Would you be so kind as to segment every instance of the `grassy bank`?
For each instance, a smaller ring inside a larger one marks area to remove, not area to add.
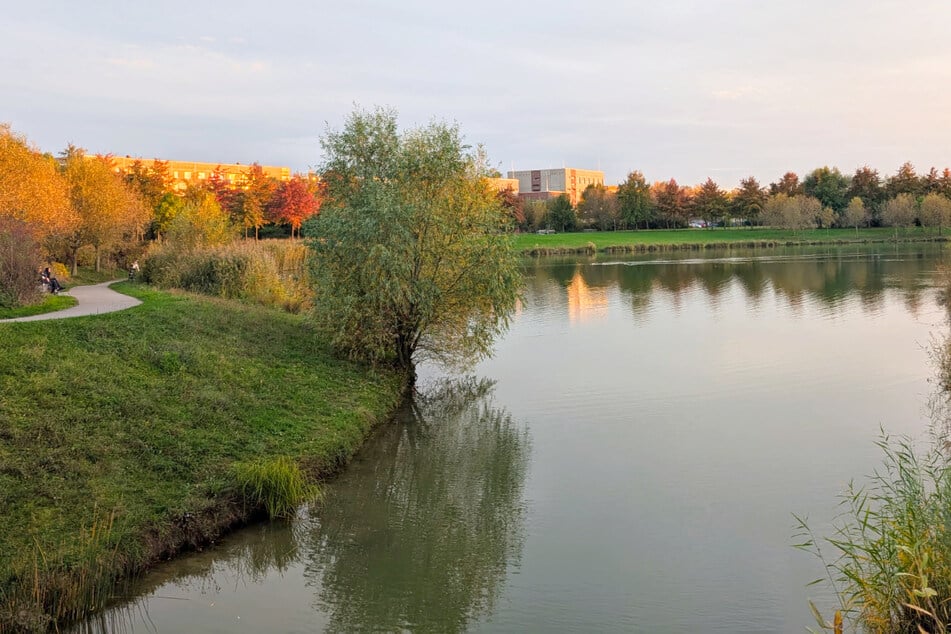
[[[37,303],[28,305],[4,308],[0,306],[0,320],[23,317],[58,311],[76,305],[77,300],[69,295],[55,295],[43,294]],[[117,279],[124,275],[123,271],[107,270],[97,272],[91,268],[80,268],[75,277],[67,277],[63,275],[59,280],[67,290],[78,285],[95,284],[101,282]]]
[[[279,311],[121,283],[116,288],[144,300],[143,306],[117,313],[55,322],[0,324],[0,396],[0,574],[0,630],[43,627],[50,615],[69,619],[108,596],[116,576],[132,572],[184,548],[200,545],[258,510],[245,506],[239,464],[288,456],[312,477],[337,469],[358,448],[371,427],[398,404],[400,380],[333,359],[300,317]]]
[[[897,230],[889,228],[841,229],[827,229],[799,231],[763,228],[721,229],[698,229],[568,233],[541,235],[537,234],[520,234],[516,240],[516,248],[526,255],[538,255],[580,253],[599,251],[631,252],[688,249],[743,247],[770,247],[786,245],[863,242],[880,242],[900,240],[946,240],[951,231],[945,229],[940,236],[935,229],[915,227]]]
[[[76,305],[77,301],[75,298],[68,295],[53,295],[49,294],[44,296],[39,303],[26,306],[21,306],[10,308],[0,308],[0,320],[5,319],[24,317],[61,310]]]

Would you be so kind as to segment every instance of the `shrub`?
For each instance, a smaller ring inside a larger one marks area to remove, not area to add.
[[[281,456],[273,459],[234,463],[232,469],[242,496],[249,505],[264,508],[270,518],[279,518],[291,516],[300,505],[319,496],[319,490],[316,485],[307,483],[303,473],[298,465],[289,458]]]
[[[39,249],[26,223],[9,217],[0,217],[0,307],[13,307],[33,302],[39,299],[40,292],[39,283],[39,272],[41,260]]]
[[[144,281],[165,288],[176,288],[223,298],[244,300],[282,308],[290,312],[298,312],[310,306],[311,298],[305,266],[307,250],[302,244],[283,241],[254,242],[238,241],[227,245],[193,249],[184,249],[166,245],[153,247],[145,260],[142,271]]]

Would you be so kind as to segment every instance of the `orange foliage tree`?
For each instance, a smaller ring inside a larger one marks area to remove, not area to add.
[[[16,219],[25,223],[33,238],[40,241],[66,233],[74,226],[78,219],[68,200],[66,183],[59,171],[55,159],[30,147],[25,138],[12,132],[9,126],[0,124],[0,216]]]

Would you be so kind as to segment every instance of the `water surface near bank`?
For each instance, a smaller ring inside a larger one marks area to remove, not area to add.
[[[294,522],[254,526],[228,537],[218,548],[176,560],[140,580],[136,599],[86,624],[84,630],[197,631],[610,631],[799,632],[812,623],[808,598],[829,609],[832,597],[806,583],[822,574],[816,562],[793,548],[794,512],[808,515],[821,532],[836,514],[836,493],[879,464],[878,429],[927,438],[928,342],[947,328],[932,282],[945,251],[937,244],[779,250],[717,257],[642,257],[547,258],[529,263],[524,301],[509,333],[499,342],[495,357],[475,369],[473,378],[444,384],[431,368],[424,369],[425,397],[403,410],[400,419],[380,429],[351,467],[332,484],[329,500]]]

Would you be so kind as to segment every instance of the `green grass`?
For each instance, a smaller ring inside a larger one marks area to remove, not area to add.
[[[291,516],[300,505],[317,497],[320,491],[315,484],[309,483],[298,464],[286,456],[234,463],[232,469],[244,499],[254,506],[264,507],[269,518],[285,518]]]
[[[917,227],[905,229],[877,228],[851,229],[827,229],[796,231],[764,228],[656,230],[566,233],[542,235],[530,233],[519,234],[516,239],[516,247],[519,251],[530,254],[583,252],[591,247],[598,251],[611,250],[658,250],[684,248],[690,249],[729,245],[758,247],[797,244],[880,241],[905,240],[932,240],[938,237],[937,230]],[[946,229],[941,236],[946,236],[950,233]]]
[[[119,269],[103,269],[97,273],[93,267],[80,267],[77,271],[76,275],[70,277],[63,284],[68,288],[78,285],[90,285],[120,279],[127,279],[128,275],[127,271]]]
[[[40,303],[27,306],[21,306],[13,308],[0,308],[0,319],[6,319],[24,317],[62,310],[68,308],[77,304],[77,300],[73,297],[68,295],[56,295],[46,294]]]
[[[16,622],[28,627],[43,622],[43,612],[67,619],[79,616],[89,607],[89,597],[104,597],[116,575],[132,572],[180,548],[198,544],[248,517],[233,465],[288,456],[311,477],[337,469],[358,449],[371,427],[397,405],[403,387],[398,378],[334,359],[301,317],[270,309],[177,293],[162,292],[125,281],[113,287],[145,301],[140,307],[117,313],[52,322],[0,324],[0,482],[0,631]]]

